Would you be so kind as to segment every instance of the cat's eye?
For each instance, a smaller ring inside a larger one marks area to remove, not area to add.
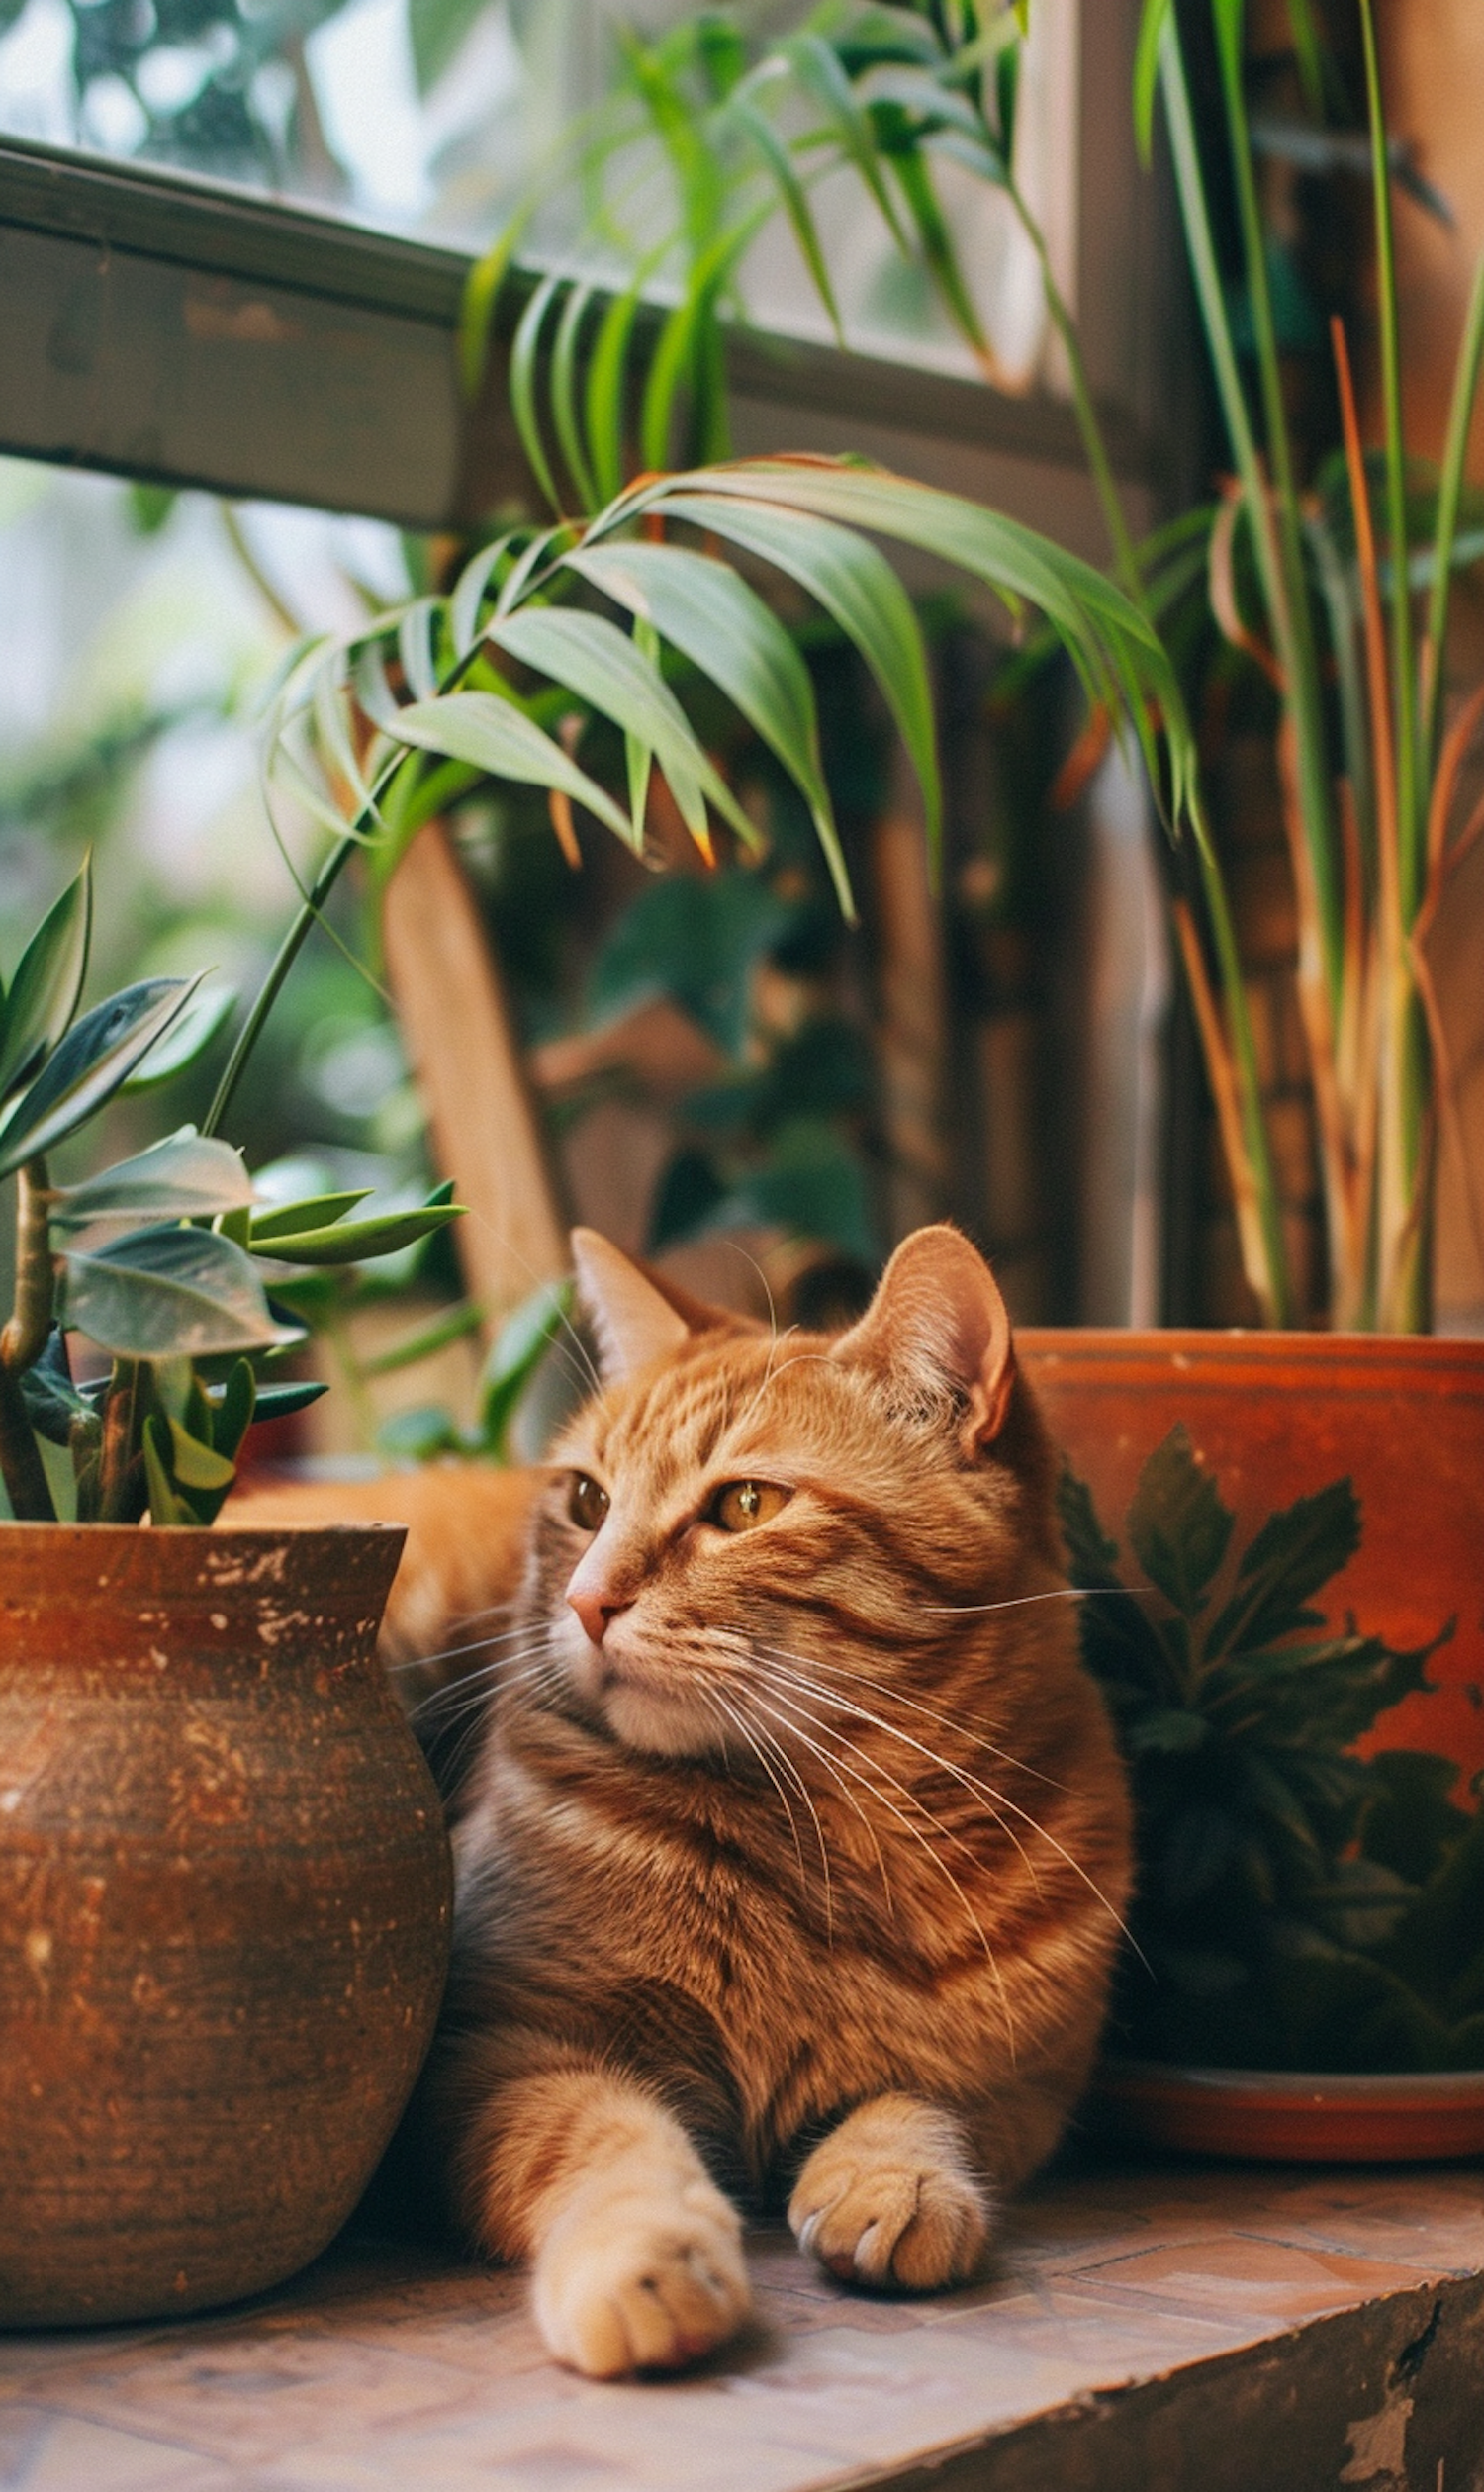
[[[568,1496],[568,1515],[573,1523],[586,1532],[595,1533],[600,1529],[607,1514],[610,1502],[607,1492],[587,1474],[575,1470],[570,1476]]]
[[[774,1519],[788,1502],[790,1492],[776,1483],[754,1480],[728,1482],[717,1491],[707,1511],[706,1519],[725,1531],[736,1533],[748,1531]]]

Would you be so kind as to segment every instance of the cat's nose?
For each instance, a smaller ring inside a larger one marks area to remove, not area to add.
[[[592,1643],[601,1647],[607,1628],[613,1617],[631,1605],[630,1599],[619,1592],[610,1579],[594,1569],[590,1574],[586,1558],[576,1570],[568,1586],[566,1598]]]

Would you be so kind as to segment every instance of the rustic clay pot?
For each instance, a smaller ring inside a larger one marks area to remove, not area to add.
[[[400,2115],[429,2039],[447,1966],[451,1873],[436,1793],[372,1651],[404,1535],[389,1526],[190,1529],[0,1524],[0,2325],[76,2323],[183,2313],[270,2286],[318,2254],[351,2211]]]
[[[1362,1540],[1355,1557],[1317,1597],[1317,1605],[1341,1630],[1347,1615],[1397,1648],[1420,1648],[1456,1616],[1455,1633],[1428,1665],[1435,1692],[1412,1696],[1390,1711],[1366,1745],[1420,1747],[1449,1756],[1472,1775],[1484,1760],[1484,1340],[1338,1335],[1027,1329],[1016,1338],[1053,1434],[1091,1488],[1102,1525],[1118,1540],[1142,1464],[1179,1421],[1207,1460],[1245,1543],[1271,1512],[1347,1475],[1361,1503]]]

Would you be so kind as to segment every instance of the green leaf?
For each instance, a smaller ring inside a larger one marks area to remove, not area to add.
[[[586,455],[576,409],[576,352],[581,327],[594,298],[595,289],[590,285],[573,286],[564,306],[552,351],[550,385],[552,412],[561,449],[584,511],[594,511],[600,505],[599,493]]]
[[[64,1228],[82,1228],[107,1221],[122,1222],[137,1230],[150,1224],[209,1218],[251,1204],[252,1185],[238,1152],[219,1140],[200,1136],[192,1126],[73,1187],[58,1188],[50,1217]]]
[[[489,625],[488,637],[511,656],[562,685],[614,721],[656,756],[692,833],[704,842],[706,827],[704,796],[745,840],[754,838],[753,826],[696,737],[682,707],[655,665],[638,644],[605,618],[569,608],[531,606]]]
[[[167,1421],[172,1448],[172,1479],[185,1488],[209,1491],[229,1489],[235,1476],[233,1462],[213,1447],[202,1443],[188,1433],[178,1421],[172,1418]]]
[[[262,1383],[257,1385],[252,1424],[288,1416],[309,1406],[323,1397],[328,1388],[323,1381],[306,1379],[301,1381]]]
[[[55,902],[26,948],[0,1011],[0,1103],[27,1081],[67,1033],[80,996],[89,951],[92,900],[90,868],[86,861],[76,877]]]
[[[474,1302],[465,1302],[443,1311],[401,1340],[360,1362],[362,1375],[371,1378],[397,1373],[433,1355],[445,1347],[479,1330],[483,1322],[483,1310]]]
[[[670,996],[732,1056],[739,1055],[747,1035],[752,969],[796,924],[796,913],[757,875],[734,867],[703,877],[675,876],[646,882],[612,927],[595,962],[586,998],[590,1020],[601,1023],[658,994]]]
[[[408,0],[407,24],[418,96],[425,97],[450,65],[482,12],[486,0]]]
[[[557,789],[583,804],[628,845],[633,837],[629,817],[576,763],[521,710],[488,692],[454,692],[403,708],[396,729],[401,741],[473,764],[496,778]]]
[[[764,1163],[743,1176],[715,1207],[705,1226],[710,1229],[740,1226],[779,1226],[789,1236],[826,1242],[867,1266],[876,1265],[879,1249],[860,1161],[828,1126],[801,1119],[778,1135]]]
[[[1217,1486],[1182,1423],[1178,1423],[1144,1465],[1127,1521],[1129,1539],[1148,1577],[1186,1619],[1199,1614],[1228,1547],[1235,1519],[1220,1498]]]
[[[326,1228],[368,1197],[372,1188],[358,1188],[341,1192],[306,1197],[253,1212],[247,1236],[239,1243],[260,1247],[281,1237]]]
[[[1210,1630],[1212,1651],[1265,1647],[1297,1629],[1322,1622],[1308,1606],[1311,1596],[1349,1561],[1360,1544],[1361,1526],[1359,1504],[1350,1481],[1345,1477],[1270,1516],[1243,1554],[1234,1595]]]
[[[908,248],[907,237],[882,173],[873,128],[855,93],[841,60],[820,34],[806,30],[782,46],[805,92],[822,111],[842,151],[867,186],[901,251]]]
[[[46,1152],[88,1120],[123,1084],[129,1074],[180,1012],[197,981],[153,979],[134,984],[92,1010],[65,1035],[31,1085],[12,1106],[0,1131],[0,1177],[9,1174],[26,1159]]]
[[[152,1412],[145,1417],[141,1432],[151,1523],[156,1527],[199,1526],[200,1519],[191,1504],[176,1491],[171,1469],[172,1448],[168,1425],[160,1413]]]
[[[555,271],[546,276],[532,294],[519,321],[511,346],[509,385],[510,402],[524,452],[542,493],[559,516],[564,508],[545,450],[536,409],[536,362],[542,326],[564,281]]]
[[[91,1417],[91,1407],[73,1382],[60,1326],[52,1325],[41,1356],[17,1378],[30,1426],[47,1442],[63,1447],[68,1443],[74,1422]]]
[[[590,544],[566,557],[567,564],[616,602],[643,618],[724,692],[788,771],[808,804],[846,915],[853,920],[854,906],[821,764],[813,694],[806,668],[793,642],[760,598],[736,573],[701,555],[666,544]]]
[[[1134,116],[1141,157],[1147,167],[1152,158],[1154,106],[1159,78],[1159,58],[1165,25],[1171,16],[1172,0],[1145,0],[1136,48],[1134,75]]]
[[[453,1415],[444,1406],[428,1404],[405,1409],[390,1416],[377,1431],[377,1449],[393,1461],[425,1463],[461,1449],[461,1438]]]
[[[941,838],[941,795],[931,688],[922,636],[911,602],[889,561],[867,539],[833,521],[798,510],[718,495],[682,492],[667,497],[666,510],[738,544],[785,572],[816,600],[856,647],[878,683],[896,721],[922,788],[930,854],[936,862]]]
[[[161,1038],[152,1045],[121,1087],[122,1096],[139,1095],[155,1090],[196,1064],[222,1033],[237,1005],[237,991],[233,986],[217,983],[200,985]]]
[[[841,348],[846,342],[838,308],[818,231],[805,192],[788,148],[762,111],[748,99],[733,97],[730,116],[744,132],[769,170],[808,273]]]
[[[113,1241],[86,1254],[74,1251],[63,1255],[60,1319],[69,1329],[81,1331],[116,1357],[153,1360],[268,1348],[296,1339],[295,1332],[274,1322],[252,1261],[232,1241],[205,1229],[153,1229]]]
[[[656,252],[641,268],[637,279],[625,292],[615,297],[603,315],[589,361],[584,406],[588,448],[596,492],[606,501],[618,495],[623,481],[624,407],[628,352],[644,281],[658,265],[661,254]]]
[[[277,1261],[323,1267],[370,1260],[414,1246],[464,1215],[465,1206],[444,1202],[358,1221],[339,1221],[326,1227],[280,1235],[265,1243],[255,1230],[249,1241],[249,1252]]]
[[[565,1280],[543,1285],[523,1301],[504,1324],[490,1352],[481,1378],[478,1432],[482,1448],[496,1460],[506,1460],[509,1431],[518,1405],[558,1333],[569,1327],[573,1300],[573,1284]]]
[[[216,1452],[233,1461],[255,1414],[257,1398],[256,1379],[247,1359],[238,1359],[232,1368],[220,1398],[213,1399],[210,1409],[211,1441]]]

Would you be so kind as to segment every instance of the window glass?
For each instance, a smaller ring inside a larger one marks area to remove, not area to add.
[[[559,131],[610,89],[623,39],[654,43],[688,13],[672,0],[615,11],[603,0],[0,0],[0,132],[240,184],[347,215],[374,228],[479,249],[495,235],[550,157]],[[944,312],[921,254],[900,247],[855,170],[827,175],[809,194],[849,343],[948,369],[974,371],[976,362]],[[1038,376],[1046,335],[1037,261],[1002,194],[945,150],[932,163],[997,377],[1017,387]],[[1063,292],[1074,299],[1076,0],[1038,0],[1025,52],[1015,142],[1017,172],[1045,231]],[[526,256],[625,268],[670,208],[649,141],[613,157],[596,229],[593,194],[578,184],[528,231]],[[767,329],[829,339],[835,332],[779,202],[743,262],[737,298],[749,317]],[[753,54],[804,24],[807,11],[791,0],[740,22]],[[802,104],[777,100],[770,85],[760,97],[787,137],[800,135]],[[650,280],[663,294],[664,266]]]

